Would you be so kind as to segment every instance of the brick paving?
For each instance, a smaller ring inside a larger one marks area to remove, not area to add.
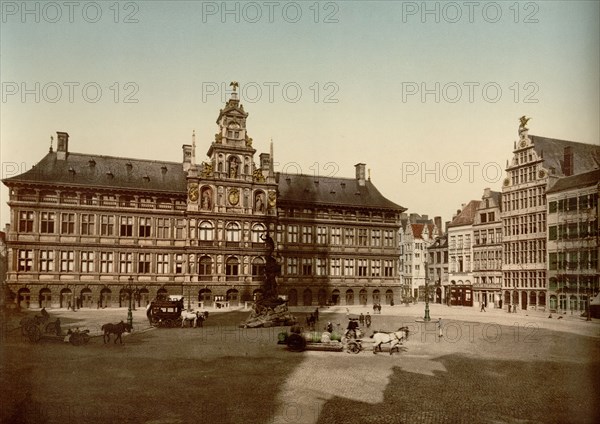
[[[567,316],[560,320],[536,311],[513,314],[493,309],[481,314],[477,309],[431,305],[431,319],[443,318],[443,338],[437,337],[436,323],[420,323],[424,305],[384,307],[381,315],[374,315],[372,329],[391,329],[406,324],[413,330],[401,353],[374,355],[369,349],[357,354],[309,351],[294,354],[275,342],[280,328],[253,330],[236,328],[249,312],[214,310],[203,329],[149,329],[144,311],[134,312],[134,332],[124,338],[124,346],[104,345],[99,337],[83,348],[49,343],[34,345],[21,341],[18,332],[10,332],[3,349],[1,385],[5,401],[0,418],[19,417],[18,411],[25,406],[25,417],[35,416],[35,422],[85,422],[182,423],[192,422],[239,423],[569,423],[598,422],[600,359],[600,322]],[[49,312],[60,315],[64,324],[98,329],[103,322],[115,322],[126,318],[126,309]],[[345,325],[346,307],[321,308],[319,326],[324,326],[328,320]],[[293,308],[300,319],[315,308]],[[355,306],[347,309],[353,314],[372,310]],[[126,400],[116,409],[111,406],[121,398]]]

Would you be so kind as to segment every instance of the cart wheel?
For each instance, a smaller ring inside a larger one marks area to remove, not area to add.
[[[352,353],[357,354],[361,351],[361,347],[360,346],[357,342],[352,341],[347,344],[347,348],[348,352]]]
[[[294,333],[290,335],[287,339],[287,345],[289,350],[293,352],[301,352],[305,350],[306,346],[306,340],[300,335]]]
[[[82,334],[74,333],[70,335],[69,342],[74,346],[78,346],[84,343],[83,342],[81,335]]]
[[[33,324],[27,328],[27,335],[30,341],[33,342],[38,342],[41,338],[41,331],[38,326],[37,326]]]
[[[82,341],[83,339],[83,344],[87,344],[89,342],[90,338],[90,336],[86,333],[85,333],[81,335]]]
[[[46,330],[44,330],[46,334],[56,334],[56,326],[55,322],[51,322],[51,323],[46,324],[45,329]]]
[[[168,319],[163,321],[165,327],[169,328],[173,327],[173,323],[172,320],[168,320]]]

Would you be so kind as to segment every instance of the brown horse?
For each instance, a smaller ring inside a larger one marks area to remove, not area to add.
[[[122,345],[123,344],[122,339],[122,333],[126,332],[130,333],[132,331],[132,327],[130,324],[122,322],[115,324],[108,323],[103,325],[101,328],[104,333],[103,338],[104,343],[110,342],[110,334],[115,334],[116,336],[114,343],[116,343],[118,339]]]

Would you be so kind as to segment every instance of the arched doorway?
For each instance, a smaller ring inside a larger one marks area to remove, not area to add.
[[[530,292],[529,297],[529,305],[533,306],[537,306],[537,293],[535,292]]]
[[[60,295],[60,308],[72,308],[73,304],[73,295],[71,290],[67,288],[65,288],[61,290]]]
[[[150,298],[149,294],[149,290],[145,288],[143,288],[139,290],[138,302],[138,306],[142,307],[146,307],[149,303]]]
[[[81,303],[82,307],[91,308],[93,307],[92,295],[92,291],[88,288],[85,288],[81,290],[80,294],[81,298]]]
[[[112,306],[111,305],[111,298],[112,294],[111,290],[105,287],[101,290],[100,297],[100,307],[104,308]]]
[[[575,295],[571,295],[569,299],[569,309],[570,311],[574,311],[577,310],[577,298]]]
[[[318,304],[319,306],[323,306],[327,304],[327,293],[326,289],[322,288],[320,288],[318,292]]]
[[[435,294],[436,298],[435,299],[435,303],[441,304],[442,300],[442,290],[439,286],[438,288],[436,288]]]
[[[386,290],[386,296],[385,294],[386,300],[386,305],[394,306],[394,295],[392,290],[391,289],[387,289],[389,290]]]
[[[303,295],[303,305],[306,306],[312,306],[312,291],[308,288],[304,290]]]
[[[199,289],[198,300],[199,303],[203,302],[204,307],[211,307],[213,302],[212,301],[212,293],[210,289],[205,288],[200,290]]]
[[[354,293],[352,289],[348,289],[346,292],[346,305],[354,305]]]
[[[373,303],[376,304],[380,304],[381,302],[381,300],[380,291],[376,289],[376,290],[373,291]]]
[[[229,289],[226,293],[226,300],[229,304],[229,306],[233,306],[235,307],[239,306],[239,291],[236,289]]]
[[[338,289],[334,289],[332,293],[331,300],[334,305],[339,305],[340,303],[340,292]]]
[[[298,294],[296,289],[290,289],[288,293],[288,305],[291,306],[297,306],[298,302]]]
[[[127,307],[129,302],[129,293],[128,289],[122,288],[119,292],[119,307]]]
[[[366,306],[367,304],[367,290],[365,289],[361,289],[359,293],[359,304],[363,306]]]
[[[504,304],[509,308],[511,304],[510,297],[510,292],[508,291],[507,290],[504,294]]]
[[[521,308],[524,310],[526,310],[528,305],[528,299],[527,292],[523,291],[521,294]]]
[[[557,309],[558,304],[558,300],[556,295],[551,295],[550,298],[550,311],[556,311]]]
[[[545,307],[546,305],[546,297],[545,292],[541,292],[540,294],[539,292],[539,301],[538,305],[542,307]]]
[[[51,306],[51,293],[50,289],[46,288],[44,288],[40,290],[39,295],[39,300],[40,308],[50,308]]]
[[[158,289],[156,298],[159,300],[167,300],[168,298],[168,292],[164,287],[159,289]]]
[[[18,290],[17,299],[19,307],[23,309],[28,309],[30,306],[30,300],[31,294],[29,289],[27,288],[22,288]]]
[[[518,305],[519,301],[519,293],[516,291],[514,291],[512,297],[512,305]]]

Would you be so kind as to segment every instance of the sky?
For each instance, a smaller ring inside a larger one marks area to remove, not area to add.
[[[0,159],[3,179],[25,171],[44,157],[57,130],[70,133],[69,149],[73,152],[181,162],[183,144],[190,144],[192,131],[196,131],[197,161],[203,161],[217,129],[216,118],[230,94],[229,82],[238,81],[241,101],[249,115],[247,127],[257,153],[267,152],[272,139],[277,171],[353,178],[356,163],[365,163],[377,188],[389,199],[415,213],[439,216],[447,222],[461,205],[482,197],[485,187],[500,191],[507,160],[511,158],[521,115],[529,116],[530,134],[594,144],[600,143],[600,1],[476,1],[472,2],[340,1],[259,1],[255,2],[147,1],[0,2],[0,78],[2,86],[0,109]],[[8,222],[8,189],[3,185],[0,194],[0,226]]]

